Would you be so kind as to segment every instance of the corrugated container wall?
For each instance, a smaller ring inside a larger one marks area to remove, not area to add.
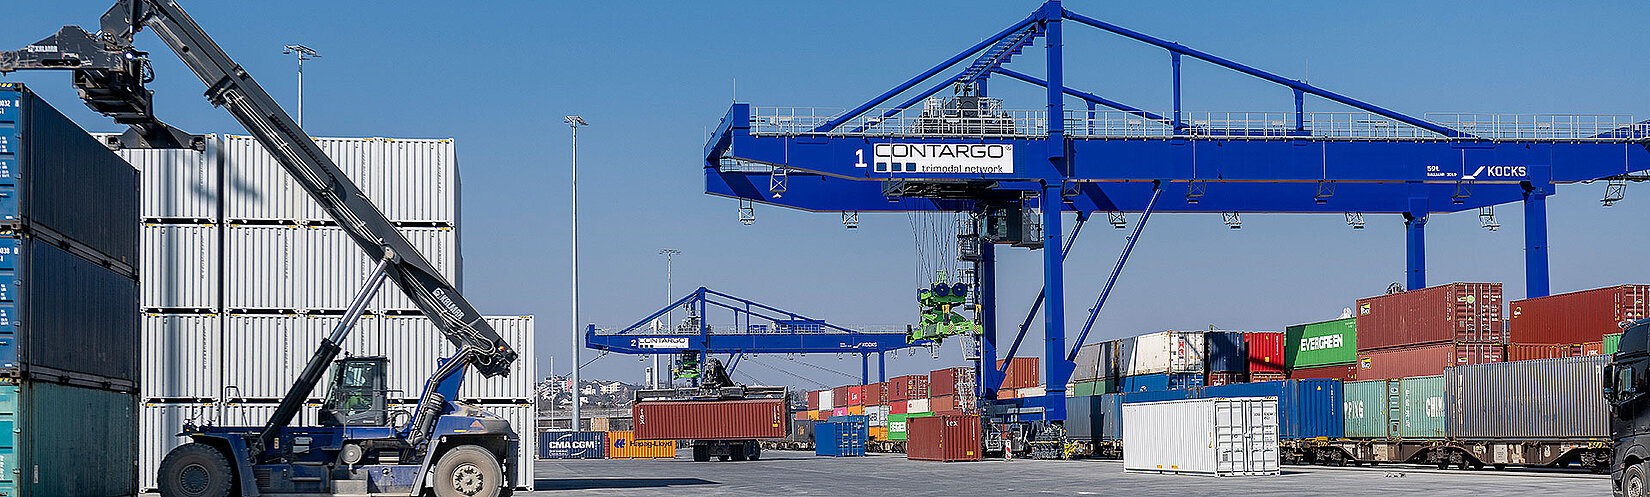
[[[371,352],[388,357],[390,361],[390,388],[394,397],[411,399],[420,396],[424,382],[435,371],[437,358],[451,356],[456,350],[452,344],[443,338],[430,321],[422,316],[384,316],[377,319],[381,342],[387,344],[382,350]],[[531,359],[524,357],[514,362],[507,376],[485,378],[477,374],[469,374],[460,390],[460,399],[531,399],[532,385],[537,376]],[[518,350],[532,350],[535,345],[533,316],[484,316],[485,321],[493,327],[504,340]]]
[[[1205,339],[1205,348],[1207,360],[1207,371],[1213,373],[1242,373],[1248,371],[1248,359],[1243,332],[1211,331],[1203,334]]]
[[[21,367],[27,376],[135,392],[140,378],[139,290],[137,281],[37,238],[0,237],[0,283],[0,300],[12,300],[16,305],[0,305],[0,363],[12,363],[12,367]]]
[[[1075,360],[1075,367],[1072,378],[1075,382],[1082,382],[1113,378],[1117,376],[1115,361],[1115,340],[1096,343],[1086,344],[1079,348],[1078,354]]]
[[[1460,439],[1521,439],[1525,440],[1586,438],[1608,440],[1610,436],[1610,406],[1601,393],[1603,368],[1612,359],[1606,355],[1453,367],[1446,371],[1443,381],[1448,399],[1448,435]]]
[[[0,479],[0,495],[44,496],[133,495],[137,493],[138,421],[136,394],[34,381],[0,380],[0,426],[0,460],[4,463],[5,477]]]
[[[929,394],[928,375],[906,375],[893,378],[889,381],[889,401],[897,401],[919,399],[926,399]]]
[[[536,438],[538,459],[600,459],[604,457],[604,449],[606,445],[606,433],[594,431],[585,432],[564,431],[539,431]],[[521,437],[525,439],[530,437]]]
[[[1205,363],[1204,339],[1201,332],[1163,331],[1119,340],[1120,348],[1118,355],[1120,374],[1125,376],[1174,372],[1179,373],[1202,373]]]
[[[31,234],[45,238],[79,256],[102,262],[131,277],[138,264],[137,227],[139,208],[139,180],[137,170],[21,84],[5,83],[0,84],[0,101],[8,104],[0,109],[0,185],[0,222],[25,225]]]
[[[1506,361],[1536,360],[1569,357],[1573,355],[1572,344],[1533,344],[1511,343],[1506,346],[1507,350]]]
[[[1244,343],[1247,359],[1247,372],[1283,373],[1287,371],[1286,357],[1285,334],[1281,332],[1259,331],[1244,333]]]
[[[234,312],[245,310],[276,310],[297,311],[304,307],[306,290],[298,284],[302,280],[298,261],[306,251],[301,238],[305,228],[294,226],[229,225],[226,235],[224,278],[225,312]],[[343,254],[331,254],[335,257],[351,257]]]
[[[458,222],[459,183],[453,141],[446,139],[431,140],[368,138],[315,138],[316,143],[384,214],[390,221],[452,226]],[[236,188],[230,188],[226,196],[226,216],[229,221],[287,221],[305,223],[331,220],[285,172],[269,153],[253,137],[230,135],[224,139],[227,180]]]
[[[1615,286],[1515,301],[1509,304],[1508,330],[1509,342],[1523,344],[1568,344],[1599,341],[1607,334],[1620,332],[1624,323],[1650,317],[1650,285],[1619,285]]]
[[[1100,431],[1099,440],[1121,440],[1122,434],[1122,407],[1124,394],[1103,394],[1097,411],[1099,419]]]
[[[1066,402],[1067,417],[1064,428],[1071,439],[1078,440],[1093,440],[1098,438],[1102,431],[1101,426],[1104,421],[1101,411],[1101,403],[1105,400],[1105,396],[1093,395],[1067,397]]]
[[[1285,330],[1285,364],[1290,370],[1342,364],[1349,364],[1355,361],[1358,349],[1356,317],[1289,326]]]
[[[1441,438],[1445,437],[1446,413],[1446,403],[1443,376],[1424,376],[1399,379],[1399,399],[1400,419],[1398,435],[1405,439],[1422,438]]]
[[[222,386],[223,350],[221,318],[214,314],[199,315],[147,314],[142,319],[142,373],[141,391],[143,398],[171,402],[208,402],[218,397]],[[250,357],[243,357],[239,360],[258,360]]]
[[[1503,329],[1502,288],[1500,283],[1453,283],[1416,290],[1357,300],[1358,350],[1362,351],[1445,342],[1500,342],[1504,340]]]
[[[396,178],[397,181],[377,182],[370,188],[363,188],[390,220],[400,222],[425,223],[456,225],[460,218],[460,180],[454,141],[450,139],[377,139],[380,148],[378,166],[371,170],[371,177]]]
[[[1273,398],[1241,397],[1123,404],[1124,416],[1130,420],[1123,428],[1124,470],[1132,472],[1234,476],[1275,475],[1279,473],[1279,436],[1277,422],[1278,400]]]
[[[141,228],[142,258],[141,271],[141,306],[147,310],[201,313],[217,312],[219,293],[219,233],[219,229],[212,225],[169,225],[147,224]]]
[[[1352,363],[1345,364],[1296,369],[1291,370],[1288,376],[1291,379],[1334,379],[1349,380],[1356,377],[1356,364]]]
[[[1384,439],[1397,434],[1389,432],[1392,427],[1390,413],[1389,380],[1369,380],[1343,383],[1344,406],[1343,410],[1344,436],[1351,438],[1369,438]]]
[[[1014,357],[1004,368],[1004,360],[998,360],[997,367],[1003,370],[1003,382],[1000,388],[1010,388],[1015,389],[1033,387],[1041,384],[1040,358],[1036,357]]]
[[[696,440],[786,438],[789,428],[788,411],[783,399],[760,399],[762,400],[644,402],[636,404],[632,411],[636,437],[644,439],[692,439]]]
[[[204,135],[205,150],[183,149],[120,149],[115,152],[139,171],[141,184],[140,216],[146,222],[193,224],[218,222],[220,156],[222,143],[218,135]],[[93,134],[101,139],[119,136],[114,134]]]
[[[206,404],[162,404],[146,403],[141,408],[138,436],[141,449],[138,456],[138,484],[141,490],[148,491],[156,489],[156,478],[159,464],[167,452],[185,442],[186,438],[178,436],[184,423],[202,424],[210,418],[209,413],[216,411],[217,406]]]
[[[1311,379],[1238,384],[1204,388],[1192,395],[1199,398],[1238,397],[1273,397],[1278,399],[1277,416],[1278,435],[1284,439],[1341,438],[1344,432],[1343,413],[1344,406],[1341,380]]]
[[[907,459],[949,462],[954,461],[976,461],[981,459],[982,446],[981,435],[982,428],[979,415],[946,415],[917,418],[907,420]]]
[[[1491,343],[1444,343],[1410,347],[1359,352],[1359,359],[1355,377],[1360,380],[1401,378],[1405,377],[1443,374],[1444,368],[1452,366],[1501,362],[1504,358],[1505,345]]]

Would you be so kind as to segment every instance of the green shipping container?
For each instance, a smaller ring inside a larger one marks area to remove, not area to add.
[[[1094,381],[1082,382],[1075,383],[1073,396],[1090,396],[1101,395],[1109,393],[1115,393],[1115,384],[1114,380],[1098,380]]]
[[[889,440],[898,441],[903,441],[907,440],[907,435],[906,424],[909,419],[914,418],[929,417],[935,415],[931,412],[922,412],[924,413],[890,414],[888,417],[888,434]]]
[[[1335,320],[1290,326],[1286,328],[1285,360],[1288,368],[1292,369],[1351,363],[1357,361],[1356,326],[1356,318],[1346,318]]]
[[[108,496],[137,494],[137,395],[50,383],[0,380],[0,496]]]
[[[1349,438],[1371,438],[1384,439],[1389,437],[1391,426],[1389,386],[1389,380],[1369,380],[1343,383],[1343,415],[1345,436]]]
[[[1614,355],[1618,350],[1619,344],[1621,337],[1621,333],[1615,333],[1611,334],[1607,334],[1603,336],[1603,353],[1606,355]]]
[[[1443,438],[1445,434],[1445,403],[1444,376],[1433,376],[1411,377],[1395,380],[1400,383],[1399,401],[1401,412],[1401,420],[1399,428],[1399,436],[1406,439],[1427,438]]]

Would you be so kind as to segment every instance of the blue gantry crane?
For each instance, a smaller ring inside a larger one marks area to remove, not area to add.
[[[1548,295],[1546,200],[1557,184],[1606,180],[1606,204],[1619,196],[1624,181],[1642,181],[1650,163],[1650,125],[1625,116],[1463,114],[1410,115],[1068,10],[1051,0],[1008,27],[857,107],[849,110],[733,104],[704,148],[706,192],[739,200],[743,222],[753,221],[755,203],[820,212],[842,212],[846,222],[861,212],[896,211],[971,212],[979,219],[979,289],[982,305],[981,397],[992,399],[1003,375],[995,365],[997,350],[994,245],[1002,243],[1045,248],[1042,303],[1047,397],[997,400],[1001,412],[1024,420],[1063,421],[1065,388],[1074,358],[1151,212],[1222,212],[1230,225],[1244,212],[1341,213],[1357,228],[1366,214],[1400,214],[1406,222],[1407,287],[1425,287],[1425,227],[1429,215],[1521,202],[1525,213],[1526,278],[1529,297]],[[1067,85],[1064,28],[1074,23],[1161,49],[1168,55],[1173,97],[1169,112],[1153,112]],[[1103,211],[1120,225],[1124,211],[1142,214],[1083,330],[1067,348],[1062,259],[1090,214]],[[1277,85],[1292,109],[1274,112],[1191,112],[1181,109],[1181,64],[1188,58]],[[1046,108],[1010,110],[988,92],[991,82],[1023,82],[1046,90]],[[1009,68],[1009,63],[1041,40],[1046,72],[1041,78]],[[1307,96],[1348,108],[1333,112],[1307,112]],[[1034,306],[1005,357],[1018,347],[1038,309]],[[1079,214],[1069,238],[1062,231],[1062,212]]]
[[[909,341],[906,330],[854,330],[746,299],[701,287],[662,309],[624,329],[610,332],[588,327],[584,341],[587,348],[623,354],[670,354],[691,357],[696,365],[712,354],[729,355],[726,369],[731,373],[745,354],[813,354],[822,353],[859,354],[862,363],[861,384],[869,382],[870,356],[876,354],[879,381],[885,381],[885,352],[934,344],[926,340]],[[677,309],[686,309],[687,317],[683,322],[668,329],[659,329],[654,323]],[[728,312],[731,318],[728,326],[713,327],[707,319],[711,311]]]

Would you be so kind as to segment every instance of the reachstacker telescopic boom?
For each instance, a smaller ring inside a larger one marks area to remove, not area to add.
[[[440,496],[493,496],[515,485],[517,437],[506,421],[454,400],[467,365],[488,377],[506,375],[517,354],[437,271],[277,103],[172,0],[120,0],[104,15],[96,34],[72,25],[19,51],[0,52],[0,74],[21,70],[69,70],[87,106],[132,128],[117,140],[120,146],[139,148],[201,147],[202,140],[160,122],[152,111],[152,92],[144,85],[154,79],[146,53],[133,47],[134,35],[147,26],[207,85],[206,99],[231,113],[377,265],[338,326],[324,339],[271,418],[261,427],[184,426],[182,434],[194,441],[174,449],[161,464],[158,485],[164,495],[209,496],[305,493],[416,495],[430,489]],[[458,349],[425,384],[419,403],[400,425],[390,420],[386,399],[384,358],[338,358],[341,344],[384,279],[392,280]],[[293,427],[290,423],[330,367],[334,375],[320,415],[321,427]]]

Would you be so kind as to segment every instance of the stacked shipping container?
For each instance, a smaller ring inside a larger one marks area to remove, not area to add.
[[[142,345],[145,355],[143,398],[157,420],[169,412],[197,412],[196,422],[257,425],[264,420],[255,416],[230,416],[231,411],[262,412],[282,396],[323,335],[330,331],[373,265],[370,261],[252,137],[209,134],[204,150],[119,150],[136,168],[145,188],[140,211],[127,219],[141,219],[142,267]],[[459,240],[459,180],[452,139],[318,138],[316,142],[445,277],[462,289],[462,258]],[[355,356],[381,355],[390,358],[389,386],[394,403],[416,399],[437,358],[452,355],[452,347],[392,283],[379,291],[343,349]],[[507,377],[485,379],[471,374],[461,391],[461,398],[508,419],[519,433],[531,433],[532,357],[522,357]],[[153,488],[153,474],[163,453],[178,443],[174,428],[144,431],[141,476],[144,488]],[[531,316],[496,316],[485,319],[517,350],[534,350]],[[535,444],[523,443],[522,465],[532,460]],[[199,409],[212,403],[233,409]]]
[[[1410,376],[1442,374],[1445,367],[1503,361],[1505,353],[1505,341],[1501,285],[1497,283],[1453,283],[1426,288],[1357,300],[1358,354],[1356,376],[1360,379],[1386,379]]]
[[[137,409],[141,380],[137,324],[139,179],[137,171],[21,84],[0,83],[0,244],[0,425],[1,495],[127,495],[136,493]]]

